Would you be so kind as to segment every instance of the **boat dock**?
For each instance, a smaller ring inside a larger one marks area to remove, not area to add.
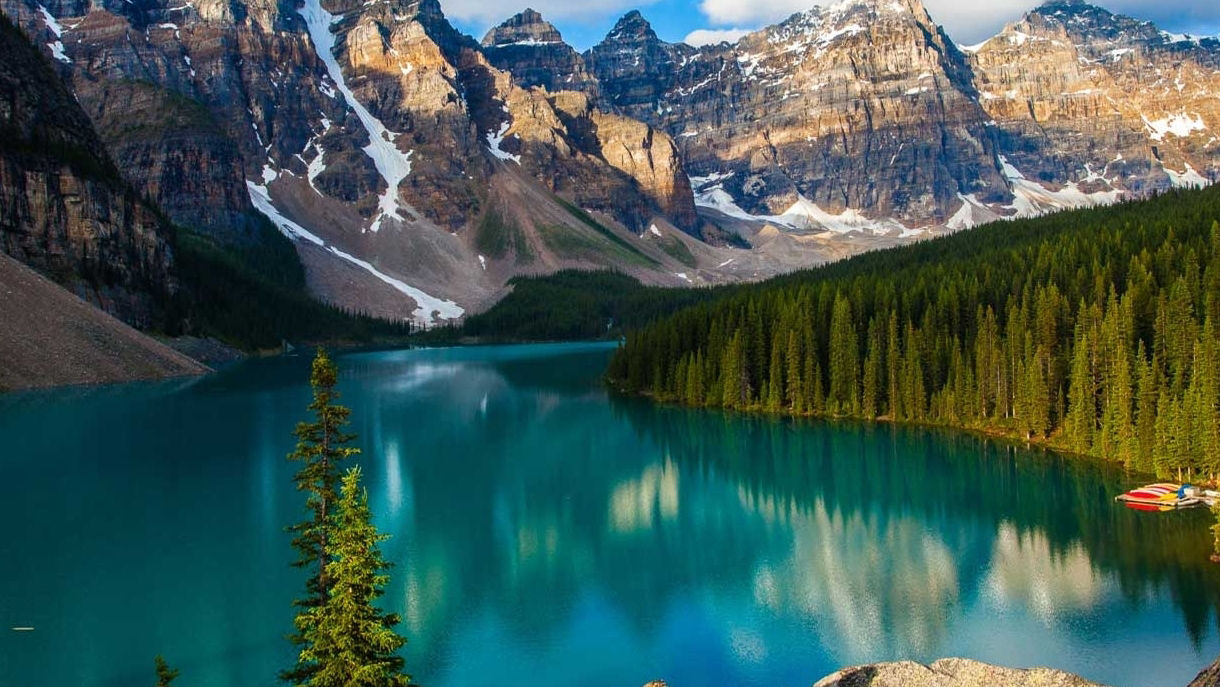
[[[1193,486],[1169,483],[1158,483],[1134,489],[1116,497],[1115,500],[1137,510],[1164,511],[1204,506],[1209,507],[1220,501],[1220,492],[1201,489]]]

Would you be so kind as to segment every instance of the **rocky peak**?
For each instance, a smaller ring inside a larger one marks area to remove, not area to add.
[[[487,32],[481,44],[486,47],[502,47],[512,45],[545,45],[562,43],[563,40],[558,30],[551,24],[543,19],[542,15],[533,9],[528,8]]]
[[[591,71],[601,84],[604,106],[619,109],[622,113],[638,118],[656,107],[658,102],[673,86],[678,64],[684,56],[696,54],[698,50],[684,44],[675,45],[662,41],[639,11],[633,10],[620,19],[602,41],[586,52],[584,57]]]
[[[1110,44],[1158,43],[1163,41],[1161,34],[1153,24],[1113,13],[1106,9],[1081,0],[1051,0],[1029,12],[1019,24],[1019,29],[1037,35],[1067,35],[1077,46],[1103,42]]]
[[[598,95],[597,79],[588,72],[584,58],[563,41],[559,31],[535,10],[527,9],[487,32],[482,42],[483,52],[489,62],[498,69],[509,72],[517,85],[525,88],[540,87],[552,92],[568,90],[581,92],[595,99]]]
[[[659,42],[659,39],[649,23],[638,10],[632,10],[619,19],[605,38],[602,43],[628,44],[651,43]]]

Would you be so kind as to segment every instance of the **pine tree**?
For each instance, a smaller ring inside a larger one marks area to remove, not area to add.
[[[1135,429],[1139,455],[1135,465],[1137,469],[1147,472],[1155,471],[1154,459],[1157,449],[1157,406],[1159,390],[1158,377],[1156,371],[1159,365],[1157,360],[1146,360],[1144,345],[1142,341],[1137,346],[1137,356],[1138,374],[1136,382],[1137,387]]]
[[[801,363],[800,348],[796,331],[789,332],[786,356],[786,370],[788,375],[787,384],[787,400],[793,413],[799,415],[804,413],[806,409],[804,380],[801,371]]]
[[[784,354],[783,337],[777,335],[773,338],[769,363],[767,393],[765,400],[767,412],[778,413],[781,409],[785,395],[783,386],[784,372]]]
[[[856,414],[859,410],[859,355],[856,329],[853,321],[850,301],[845,296],[839,295],[835,301],[831,322],[829,350],[829,365],[830,383],[827,401],[827,408],[830,413],[838,415]]]
[[[889,419],[898,420],[904,416],[900,403],[900,379],[901,349],[898,330],[898,320],[896,311],[891,310],[889,314],[886,337],[887,341],[886,362],[888,411]]]
[[[179,670],[171,668],[166,661],[161,655],[156,655],[155,661],[156,687],[172,687],[172,683],[180,674]]]
[[[306,597],[293,602],[300,609],[295,624],[299,632],[290,638],[305,651],[308,647],[307,633],[302,629],[302,623],[308,624],[313,616],[309,611],[326,603],[329,596],[329,570],[333,506],[338,497],[339,462],[359,453],[359,449],[347,446],[355,437],[342,431],[348,423],[350,411],[337,403],[339,396],[337,389],[338,371],[324,349],[319,348],[312,364],[310,380],[313,396],[308,408],[314,415],[313,422],[300,422],[296,427],[297,445],[288,458],[303,465],[294,477],[297,489],[307,493],[306,506],[312,517],[288,528],[295,535],[292,544],[299,554],[294,566],[313,571],[306,583]],[[300,684],[306,682],[316,667],[310,664],[300,662],[280,675],[285,680]]]
[[[687,405],[696,406],[702,405],[704,401],[703,374],[702,352],[698,352],[691,360],[687,368],[687,377],[684,390],[685,394],[683,400]]]
[[[861,415],[868,419],[876,418],[880,412],[883,375],[885,374],[883,356],[884,352],[883,335],[879,322],[874,317],[870,322],[868,331],[866,355],[864,364],[861,401]]]
[[[400,620],[395,614],[383,612],[374,605],[389,581],[384,572],[389,566],[382,558],[378,545],[390,536],[379,533],[372,523],[366,491],[360,486],[361,470],[357,467],[348,470],[342,480],[341,494],[334,517],[332,556],[327,565],[328,577],[331,581],[326,604],[308,610],[309,620],[298,617],[298,629],[306,639],[300,655],[300,663],[317,666],[307,684],[312,687],[406,687],[411,679],[402,673],[405,661],[395,653],[405,644],[405,639],[392,629]]]
[[[1097,418],[1096,408],[1097,388],[1094,372],[1094,345],[1089,326],[1083,321],[1078,323],[1070,374],[1069,405],[1065,422],[1065,432],[1070,448],[1080,453],[1087,453],[1092,449]]]
[[[734,409],[743,407],[747,398],[746,389],[747,384],[745,365],[746,365],[742,332],[738,329],[728,343],[722,361],[722,372],[721,385],[722,397],[721,404],[726,408]]]

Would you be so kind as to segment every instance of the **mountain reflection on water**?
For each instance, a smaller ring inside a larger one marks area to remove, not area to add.
[[[881,425],[790,421],[675,408],[607,395],[597,382],[610,352],[606,346],[524,346],[341,354],[343,401],[351,407],[377,525],[392,536],[384,552],[395,563],[385,605],[402,613],[409,670],[426,687],[517,684],[634,686],[662,676],[672,684],[806,685],[843,664],[962,655],[1012,665],[1050,665],[1118,686],[1184,684],[1220,650],[1214,619],[1220,604],[1220,576],[1208,559],[1207,513],[1141,514],[1117,507],[1111,497],[1131,483],[1120,471],[959,433]],[[290,600],[301,584],[282,527],[301,513],[285,456],[308,397],[306,356],[248,362],[196,382],[0,397],[0,430],[14,450],[1,457],[0,517],[18,526],[0,544],[5,569],[0,620],[32,618],[42,629],[28,637],[0,637],[0,685],[131,685],[161,652],[183,669],[183,686],[266,685],[289,658]]]

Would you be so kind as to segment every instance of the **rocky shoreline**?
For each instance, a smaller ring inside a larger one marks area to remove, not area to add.
[[[813,687],[1105,687],[1073,674],[1047,668],[1016,669],[1003,667],[963,658],[944,658],[927,665],[911,661],[870,664],[844,668],[815,682]],[[1203,670],[1187,687],[1220,687],[1220,659]],[[644,687],[668,687],[665,681],[648,682]]]

